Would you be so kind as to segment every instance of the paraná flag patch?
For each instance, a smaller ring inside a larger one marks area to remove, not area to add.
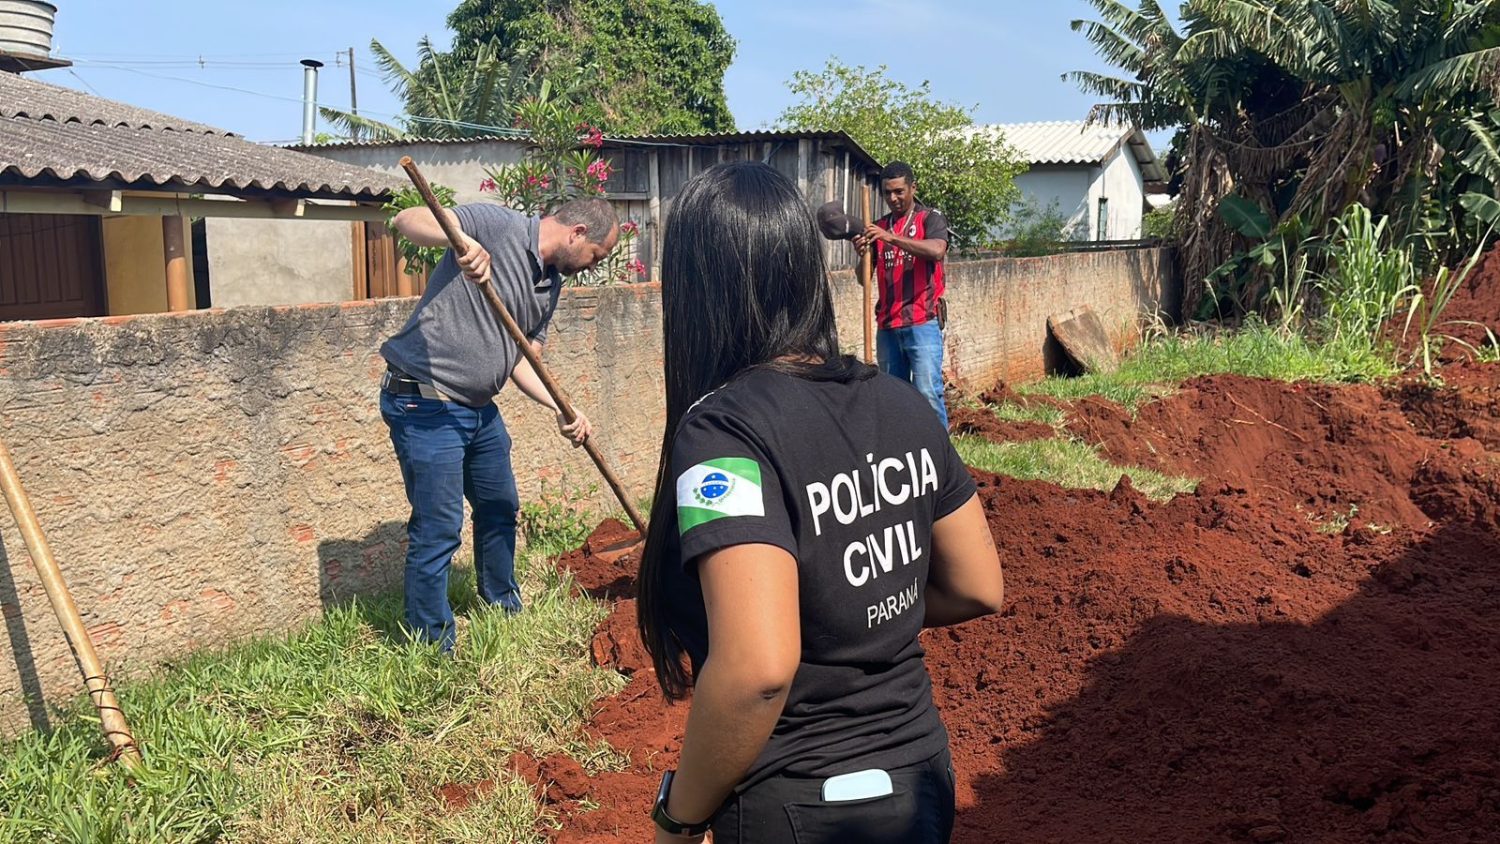
[[[684,534],[694,527],[722,518],[764,516],[765,512],[762,492],[760,467],[756,461],[748,458],[726,457],[699,463],[681,474],[676,485],[679,534]]]

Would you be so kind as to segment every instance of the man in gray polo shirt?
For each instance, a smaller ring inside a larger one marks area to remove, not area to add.
[[[431,275],[425,292],[406,325],[379,349],[388,365],[380,398],[411,507],[405,573],[405,622],[415,634],[450,651],[454,643],[453,614],[447,598],[448,569],[460,543],[465,497],[473,508],[475,568],[479,597],[514,613],[523,606],[513,572],[518,494],[510,460],[511,440],[494,400],[508,378],[529,397],[556,413],[560,433],[579,446],[592,433],[589,421],[581,413],[571,425],[565,421],[536,374],[473,281],[489,277],[499,296],[539,353],[560,294],[561,278],[593,268],[617,245],[617,215],[604,199],[570,201],[548,217],[528,217],[495,204],[463,205],[447,211],[465,236],[461,255],[450,248]],[[425,206],[400,211],[393,223],[402,236],[420,246],[447,246],[447,239],[433,214]]]

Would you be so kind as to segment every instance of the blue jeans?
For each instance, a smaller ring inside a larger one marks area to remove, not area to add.
[[[877,360],[881,370],[897,378],[911,382],[932,406],[945,429],[949,426],[944,394],[943,369],[944,344],[942,332],[936,320],[914,326],[898,328],[880,328],[877,333]]]
[[[454,554],[460,546],[465,497],[473,508],[474,558],[478,594],[483,601],[516,613],[522,606],[514,571],[516,524],[519,498],[510,460],[511,440],[495,404],[474,408],[461,404],[414,396],[396,396],[382,390],[380,404],[400,467],[411,510],[405,570],[405,621],[413,632],[449,651],[454,645],[454,620],[447,593],[449,568]]]

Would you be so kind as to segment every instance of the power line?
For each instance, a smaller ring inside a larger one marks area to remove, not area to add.
[[[202,53],[184,54],[168,54],[152,52],[154,53],[71,53],[68,58],[144,59],[148,60],[163,59],[198,59],[207,57]],[[294,60],[314,55],[332,55],[337,51],[325,49],[300,52],[268,53],[236,53],[214,54],[213,58],[289,58]]]
[[[73,69],[69,67],[68,72],[87,88],[91,92],[97,96],[104,96]]]
[[[199,80],[161,74],[135,68],[102,64],[94,65],[107,69],[133,73],[152,78],[179,82],[217,89],[224,90],[271,99],[300,103],[302,99],[298,97],[290,97],[266,93],[238,87],[207,82]]]
[[[82,54],[75,54],[72,58],[78,63],[114,69],[140,69],[169,70],[186,69],[272,72],[296,69],[296,64],[291,61],[239,61],[207,56],[172,58],[159,57],[148,59],[89,58]],[[354,72],[359,76],[385,83],[388,75],[380,70],[356,65]],[[342,68],[349,53],[348,49],[333,53],[334,64]],[[299,58],[322,55],[327,53],[302,53],[298,54],[279,54]]]
[[[152,78],[173,81],[221,90],[225,90],[274,100],[299,103],[303,102],[302,98],[272,94],[234,86],[217,84],[199,80],[163,74],[123,66],[95,65],[107,69],[128,72]],[[500,127],[434,118],[419,117],[370,110],[366,109],[365,114],[388,118],[409,120],[415,122],[439,124],[503,134],[524,135],[525,133],[509,127]]]
[[[274,62],[243,62],[212,59],[131,61],[107,59],[91,59],[75,58],[74,62],[99,66],[157,68],[166,69],[174,68],[227,69],[287,70],[297,68],[296,64],[290,61]]]
[[[127,72],[151,78],[177,82],[228,91],[280,101],[302,103],[302,98],[268,93],[236,86],[219,84],[196,79],[159,73],[126,66],[103,63],[89,62],[93,66],[101,69]],[[365,113],[390,118],[402,118],[406,115],[382,112],[365,109]],[[336,106],[320,103],[314,103],[319,107],[338,108]]]
[[[121,70],[222,70],[268,72],[301,71],[296,64],[289,62],[236,62],[206,59],[201,61],[195,60],[129,61],[75,58],[76,63],[103,68]],[[378,71],[356,66],[355,74],[385,83],[386,75]],[[347,57],[347,51],[339,54]]]
[[[202,54],[173,54],[85,53],[73,54],[69,57],[83,63],[114,66],[170,68],[185,67],[246,69],[251,68],[283,69],[290,66],[295,67],[295,61],[310,57],[331,56],[337,66],[342,67],[349,54],[348,50],[321,50],[298,53],[225,54],[206,55]],[[367,67],[356,67],[356,74],[384,80],[384,73]],[[281,57],[284,61],[246,61],[242,59],[269,56]]]
[[[135,69],[211,71],[260,72],[287,73],[300,70],[296,64],[280,63],[273,65],[239,65],[223,63],[167,63],[143,65],[92,60],[75,60],[75,63],[96,67],[120,69]]]
[[[253,61],[200,57],[194,57],[174,59],[128,59],[102,58],[88,58],[72,57],[78,61],[93,63],[138,66],[180,65],[191,66],[252,66],[257,67],[284,66],[295,66],[291,61]]]
[[[528,138],[530,134],[520,129],[455,120],[373,111],[366,109],[364,114],[422,124],[439,125],[471,130],[505,138]],[[301,98],[267,93],[239,87],[212,83],[199,80],[157,73],[130,67],[90,62],[97,67],[133,73],[151,78],[173,81],[281,101],[299,103],[304,102]],[[700,145],[671,142],[609,139],[611,143],[626,146],[684,148],[692,148]]]

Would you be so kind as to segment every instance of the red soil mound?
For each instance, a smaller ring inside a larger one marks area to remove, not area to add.
[[[1483,348],[1490,343],[1490,332],[1500,336],[1500,244],[1483,258],[1460,287],[1440,317],[1445,324],[1437,329],[1439,333],[1460,339],[1476,348]],[[1471,353],[1462,347],[1450,344],[1443,351],[1444,360],[1452,361],[1470,357]]]
[[[651,662],[638,636],[634,576],[639,564],[638,549],[611,561],[593,549],[619,544],[622,535],[634,533],[615,520],[605,520],[579,550],[564,556],[558,565],[572,571],[585,592],[616,587],[620,571],[629,571],[629,588],[613,603],[610,615],[595,633],[590,648],[595,664],[617,670],[629,678],[625,690],[602,702],[589,728],[631,758],[626,772],[599,774],[590,784],[588,799],[602,807],[595,811],[569,814],[566,832],[559,840],[573,842],[650,841],[654,830],[647,813],[662,771],[675,767],[688,709],[686,705],[668,706],[662,698]]]
[[[953,433],[979,435],[996,442],[1020,442],[1054,437],[1057,431],[1045,424],[1033,422],[1000,420],[991,410],[980,408],[957,407],[950,412],[950,428]]]
[[[996,536],[1004,536],[1010,608],[1000,617],[928,635],[929,662],[961,775],[959,841],[1306,841],[1429,840],[1461,825],[1484,831],[1500,820],[1493,696],[1500,692],[1494,599],[1500,546],[1493,534],[1443,529],[1412,543],[1363,531],[1323,536],[1297,514],[1232,486],[1210,486],[1155,508],[1131,494],[1063,493],[1047,485],[998,480],[984,494]]]
[[[1440,393],[1450,410],[1444,415],[1442,401],[1429,406],[1415,384],[1400,389],[1414,391],[1409,401],[1393,401],[1374,387],[1284,383],[1234,376],[1217,376],[1188,381],[1178,393],[1140,407],[1134,416],[1122,407],[1099,399],[1076,403],[1068,427],[1076,434],[1099,444],[1110,460],[1244,486],[1263,496],[1301,509],[1309,519],[1326,523],[1352,517],[1359,523],[1422,529],[1453,514],[1441,500],[1428,496],[1417,502],[1414,486],[1419,474],[1439,471],[1446,476],[1462,476],[1463,466],[1480,458],[1483,443],[1449,440],[1448,434],[1471,436],[1475,426],[1492,436],[1495,423],[1486,420],[1477,402],[1494,400],[1493,387],[1450,388]]]
[[[1387,395],[1397,401],[1416,431],[1424,437],[1446,440],[1471,438],[1477,440],[1488,450],[1500,453],[1500,364],[1463,363],[1442,369],[1442,384],[1433,384],[1419,378],[1403,383],[1387,391]]]
[[[1073,431],[1102,444],[1113,459],[1206,478],[1196,493],[1153,505],[1124,482],[1109,495],[976,474],[1007,573],[1008,608],[999,616],[923,635],[936,695],[950,730],[960,788],[958,842],[1249,841],[1491,841],[1500,821],[1500,455],[1491,450],[1499,367],[1466,368],[1442,388],[1338,388],[1226,378],[1201,379],[1136,415],[1097,401],[1074,406]],[[615,596],[614,611],[593,640],[594,658],[629,675],[627,690],[605,702],[590,728],[630,755],[629,770],[580,781],[566,763],[545,759],[533,776],[566,815],[565,841],[649,840],[648,807],[661,769],[674,765],[687,706],[665,707],[636,636],[629,577],[636,563],[594,551],[619,540],[623,525],[605,523],[584,548],[562,559],[586,591]],[[1353,504],[1359,515],[1339,533],[1323,533],[1320,523]],[[576,812],[580,789],[599,810]]]

